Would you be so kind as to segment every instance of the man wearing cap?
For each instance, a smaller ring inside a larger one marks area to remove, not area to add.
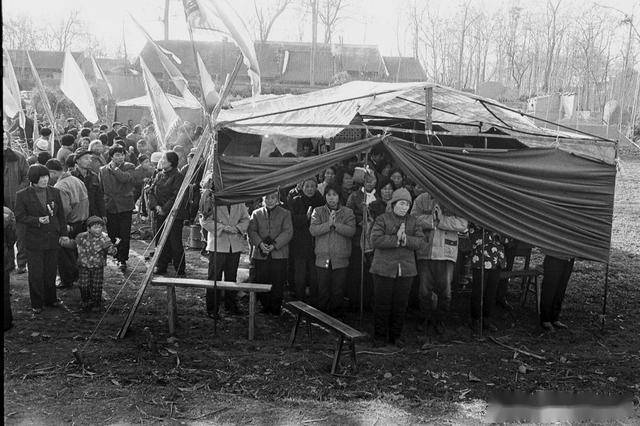
[[[81,148],[79,148],[74,155],[75,157],[75,167],[70,170],[71,175],[83,182],[87,191],[89,203],[89,215],[92,216],[106,217],[104,195],[100,184],[98,175],[91,170],[91,161],[90,152]]]
[[[29,167],[26,158],[20,153],[11,149],[11,140],[9,135],[6,131],[3,136],[3,160],[4,166],[3,183],[4,205],[11,210],[15,210],[16,193],[20,190],[28,186],[28,171]],[[27,264],[26,251],[24,247],[24,240],[25,228],[23,224],[16,224],[17,244],[17,273],[25,273]],[[12,265],[14,264],[12,259]]]
[[[45,127],[40,130],[40,136],[34,143],[34,154],[38,155],[37,154],[41,152],[51,152],[52,141],[50,140],[52,132],[50,128]]]
[[[108,150],[112,161],[100,169],[99,178],[104,195],[107,220],[107,231],[113,243],[120,237],[121,242],[118,246],[118,252],[116,257],[119,263],[120,269],[124,272],[127,267],[126,263],[129,256],[130,239],[132,219],[132,213],[135,207],[134,190],[136,184],[140,179],[134,165],[125,161],[125,151],[122,146],[115,144]]]
[[[89,201],[87,189],[82,181],[68,172],[64,172],[61,164],[55,159],[50,159],[45,166],[49,169],[51,180],[55,182],[54,187],[60,191],[62,206],[65,216],[67,229],[69,234],[69,238],[73,239],[81,232],[85,231],[85,222],[89,215]],[[60,278],[59,288],[67,288],[72,286],[73,282],[78,280],[77,255],[76,250],[71,248],[62,248],[58,254],[58,270]]]
[[[66,125],[64,128],[64,133],[69,133],[70,130],[78,128],[76,126],[76,122],[75,118],[71,117],[66,119]]]
[[[61,147],[56,155],[56,159],[62,164],[66,164],[66,161],[69,155],[73,154],[73,146],[75,142],[75,138],[70,134],[66,134],[61,137]]]
[[[122,125],[121,123],[116,121],[117,122],[113,122],[112,127],[112,128],[107,134],[108,141],[107,142],[107,146],[110,146],[109,147],[113,145],[113,141],[118,135],[118,130]]]
[[[91,169],[98,175],[101,167],[107,164],[103,156],[104,148],[103,143],[98,139],[94,139],[96,140],[91,141],[89,145],[89,149],[91,157]]]

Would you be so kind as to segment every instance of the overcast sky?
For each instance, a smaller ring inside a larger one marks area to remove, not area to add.
[[[132,13],[155,38],[161,39],[164,35],[161,20],[165,0],[2,0],[3,15],[21,13],[27,13],[42,24],[63,20],[72,10],[78,10],[96,38],[100,40],[110,54],[115,53],[122,44],[123,28],[129,55],[136,56],[145,43],[144,37],[129,19],[128,12]],[[350,17],[341,24],[334,38],[335,43],[341,35],[344,43],[365,44],[377,44],[384,55],[411,55],[410,35],[406,31],[400,30],[400,37],[396,36],[398,27],[403,28],[406,17],[402,7],[412,0],[351,0]],[[310,24],[301,24],[299,6],[291,9],[277,21],[270,36],[270,40],[297,41],[311,41]],[[181,0],[170,0],[170,39],[189,39]],[[640,29],[640,0],[602,0],[597,3],[615,7],[627,13],[634,13],[635,26]],[[514,0],[472,0],[474,6],[487,10],[508,7],[516,3],[523,5],[531,3]],[[439,7],[444,14],[453,14],[461,1],[451,0],[427,0],[432,7]],[[253,16],[253,0],[231,0],[242,16]],[[198,33],[194,37],[203,40],[221,38],[209,32]],[[588,1],[566,0],[565,3],[585,7]],[[323,32],[319,29],[319,41]],[[271,0],[257,0],[266,3]],[[295,0],[300,4],[304,0]]]

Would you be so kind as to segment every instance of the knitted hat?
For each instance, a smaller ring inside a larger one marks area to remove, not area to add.
[[[87,219],[86,224],[87,228],[89,228],[94,225],[97,224],[104,226],[105,224],[103,219],[97,216],[91,216]]]
[[[48,141],[45,139],[37,139],[35,143],[35,146],[36,150],[41,151],[48,151],[49,149],[49,141]]]
[[[162,159],[163,153],[158,151],[157,152],[153,152],[151,155],[150,161],[153,163],[160,163],[158,162]]]
[[[404,200],[408,202],[409,203],[413,202],[412,201],[411,195],[407,189],[403,188],[399,188],[393,192],[391,200],[389,202],[390,205],[394,205],[397,201]]]
[[[28,172],[28,176],[29,182],[33,184],[37,184],[40,179],[40,177],[45,176],[49,176],[49,170],[44,165],[40,164],[34,164],[29,167]]]

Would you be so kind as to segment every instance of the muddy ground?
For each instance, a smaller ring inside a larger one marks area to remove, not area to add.
[[[533,300],[520,307],[518,285],[513,286],[509,298],[516,309],[510,313],[497,310],[499,331],[490,336],[535,356],[514,352],[486,337],[473,336],[467,326],[468,292],[458,288],[454,295],[454,315],[446,336],[423,347],[424,339],[416,329],[417,317],[410,312],[405,332],[407,346],[396,352],[375,350],[363,344],[357,346],[359,371],[353,372],[346,352],[340,376],[329,374],[334,341],[330,335],[314,326],[311,340],[302,332],[293,348],[286,345],[294,319],[286,312],[279,318],[257,314],[256,341],[247,341],[247,318],[223,315],[216,334],[204,310],[204,291],[178,288],[179,327],[174,339],[168,335],[164,290],[149,288],[125,340],[114,339],[134,299],[144,270],[145,241],[137,240],[132,245],[131,266],[140,261],[140,266],[123,287],[124,277],[111,262],[106,271],[105,295],[112,307],[104,316],[79,314],[79,293],[77,289],[58,291],[65,307],[46,310],[35,318],[30,311],[26,275],[11,275],[14,328],[4,334],[4,420],[6,424],[241,423],[276,424],[401,424],[424,423],[474,424],[482,421],[490,395],[497,390],[560,390],[630,395],[635,401],[634,417],[623,419],[624,424],[640,423],[640,308],[640,156],[627,149],[623,154],[616,192],[613,243],[609,275],[610,289],[605,328],[600,327],[605,265],[583,261],[576,262],[561,316],[571,329],[544,335],[537,326]],[[189,276],[206,277],[206,262],[195,249],[188,252]],[[371,333],[371,315],[367,314],[361,324],[357,314],[347,314],[344,321]],[[86,364],[82,367],[73,359],[72,350],[79,349]],[[247,297],[240,304],[246,314]]]

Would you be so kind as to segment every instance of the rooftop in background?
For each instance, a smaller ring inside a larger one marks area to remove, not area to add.
[[[317,52],[314,76],[315,85],[326,86],[333,83],[339,73],[346,73],[349,79],[380,81],[423,81],[426,77],[426,73],[416,59],[407,57],[383,57],[376,45],[335,44],[327,45],[320,43],[317,47]],[[270,41],[254,43],[260,66],[263,85],[310,86],[310,77],[311,43]],[[199,53],[213,78],[221,84],[227,73],[231,72],[236,59],[240,52],[234,44],[228,41],[212,42],[195,41],[195,48]],[[191,42],[183,40],[156,41],[157,43],[179,57],[182,62],[178,66],[187,79],[195,79],[197,75]],[[161,75],[164,71],[150,43],[147,43],[140,54],[153,73]],[[239,76],[240,82],[247,79],[244,65]]]

